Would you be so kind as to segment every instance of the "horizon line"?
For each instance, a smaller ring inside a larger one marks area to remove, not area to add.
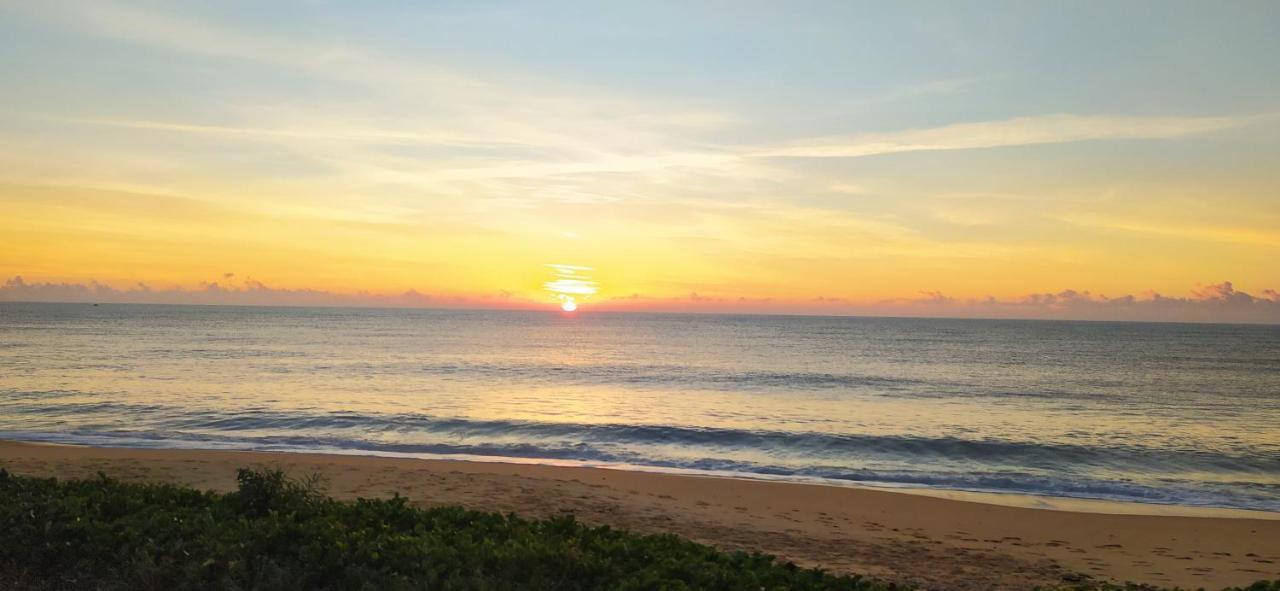
[[[566,317],[595,314],[754,317],[913,320],[1002,321],[1113,324],[1159,324],[1280,327],[1280,320],[1238,321],[1120,319],[1031,317],[1021,316],[982,316],[827,314],[795,312],[749,312],[603,309],[578,308],[575,312],[565,312],[550,304],[545,308],[479,307],[448,307],[372,305],[257,304],[227,303],[120,302],[62,301],[34,300],[0,300],[0,306],[8,304],[31,304],[97,307],[106,306],[143,306],[228,308],[371,310],[389,310],[439,312],[518,312],[541,313]]]

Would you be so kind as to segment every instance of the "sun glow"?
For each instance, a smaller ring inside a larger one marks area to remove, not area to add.
[[[574,312],[578,307],[576,300],[580,298],[587,299],[598,292],[598,283],[591,278],[592,267],[562,264],[548,264],[555,278],[543,284],[544,289],[551,293],[553,298],[560,302],[561,309],[567,313]]]

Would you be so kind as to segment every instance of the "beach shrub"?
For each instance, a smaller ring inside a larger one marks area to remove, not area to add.
[[[14,476],[0,468],[0,589],[184,590],[401,589],[484,590],[527,589],[616,590],[771,589],[884,591],[898,588],[855,576],[839,576],[776,561],[768,555],[724,552],[671,535],[644,535],[578,523],[570,516],[541,520],[448,507],[418,509],[401,498],[340,502],[324,496],[317,479],[293,480],[280,471],[238,471],[238,490],[223,495],[174,485],[121,483],[102,475],[95,479],[66,481]],[[1082,581],[1058,591],[1159,591],[1155,587]],[[1280,591],[1279,580],[1228,591]]]
[[[1142,584],[1135,584],[1131,583],[1120,585],[1102,582],[1092,582],[1056,588],[1050,591],[1192,591],[1179,588],[1171,589]],[[1280,580],[1273,581],[1258,581],[1246,587],[1231,587],[1221,591],[1280,591]],[[1203,591],[1203,587],[1198,590]]]
[[[122,483],[106,477],[73,481],[13,476],[0,469],[0,587],[47,589],[262,589],[582,589],[749,589],[878,590],[894,588],[854,576],[838,576],[779,562],[766,555],[724,552],[671,535],[641,535],[606,527],[588,527],[569,516],[540,520],[447,507],[423,509],[410,506],[404,498],[340,502],[321,495],[315,481],[294,481],[278,471],[239,471],[237,491],[221,494],[172,485]]]

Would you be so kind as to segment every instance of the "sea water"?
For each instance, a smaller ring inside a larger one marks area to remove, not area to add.
[[[875,318],[352,309],[0,303],[0,438],[119,446],[304,451],[465,458],[483,457],[836,482],[1028,494],[1280,511],[1280,326]]]

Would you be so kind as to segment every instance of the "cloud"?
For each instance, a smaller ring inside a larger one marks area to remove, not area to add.
[[[160,178],[183,168],[213,188],[231,178],[322,195],[340,186],[348,193],[468,196],[471,207],[512,210],[548,203],[612,203],[703,191],[727,201],[741,198],[742,191],[774,191],[768,198],[784,200],[815,173],[798,174],[771,157],[853,157],[927,150],[951,150],[1102,139],[1173,138],[1245,124],[1247,117],[1129,117],[1062,114],[957,124],[943,127],[785,141],[739,141],[753,122],[746,114],[724,112],[698,100],[639,95],[485,65],[446,62],[427,54],[384,53],[366,45],[299,34],[267,34],[259,28],[217,18],[197,17],[159,5],[55,0],[17,5],[9,9],[51,25],[179,56],[253,63],[307,79],[350,85],[364,100],[358,103],[326,98],[314,101],[288,100],[222,101],[183,117],[147,119],[112,113],[53,114],[42,119],[91,128],[95,135],[127,137],[109,150],[57,145],[54,133],[8,142],[16,153],[61,153],[67,170],[47,170],[48,164],[9,167],[31,169],[16,181],[89,175],[93,185]],[[948,94],[973,86],[974,78],[936,80],[893,90],[879,100]],[[238,169],[244,161],[208,156],[243,152],[256,161],[274,162],[289,185]],[[836,182],[833,192],[864,194],[856,184]],[[142,163],[117,162],[135,150]],[[277,89],[269,83],[255,92],[269,96]],[[157,181],[153,191],[176,185]],[[156,149],[170,144],[185,152]],[[720,137],[709,132],[733,127]]]
[[[587,300],[598,292],[599,284],[591,277],[594,267],[568,264],[546,264],[552,271],[554,279],[543,283],[544,289],[560,302],[576,304],[580,300]]]
[[[708,295],[692,291],[684,297],[648,297],[638,294],[601,299],[590,307],[599,311],[689,312],[877,316],[1001,318],[1173,322],[1227,322],[1280,324],[1280,291],[1265,288],[1256,295],[1237,289],[1231,281],[1197,286],[1186,296],[1168,296],[1153,292],[1112,297],[1071,289],[1054,292],[1036,292],[1013,298],[953,298],[939,291],[921,291],[919,297],[863,302],[836,296],[820,296],[804,299]],[[273,288],[250,278],[239,284],[204,282],[193,288],[172,287],[158,290],[140,282],[123,289],[92,281],[84,283],[29,282],[17,275],[0,286],[0,301],[24,301],[84,303],[143,303],[176,304],[515,309],[547,309],[547,303],[516,297],[509,293],[470,296],[425,294],[413,289],[394,294],[329,292],[322,290]],[[548,265],[557,275],[574,274],[594,290],[596,283],[583,275],[592,269],[573,265]],[[577,292],[559,292],[574,297]]]
[[[279,36],[255,34],[162,12],[140,9],[135,5],[105,1],[86,2],[52,0],[36,4],[17,4],[8,8],[33,17],[111,39],[197,54],[270,64],[326,77],[359,80],[384,80],[391,78],[437,85],[441,90],[474,85],[476,81],[440,69],[406,65],[349,45],[303,41]]]
[[[350,126],[345,127],[321,126],[302,128],[284,128],[214,125],[164,121],[80,117],[47,117],[52,121],[66,123],[150,131],[216,136],[254,140],[329,140],[343,142],[374,142],[392,144],[422,144],[467,147],[521,145],[515,142],[503,141],[499,138],[487,138],[482,141],[475,137],[462,134],[420,131],[412,131]]]
[[[959,316],[982,316],[1024,318],[1059,318],[1063,319],[1206,322],[1280,323],[1280,294],[1270,289],[1262,290],[1260,297],[1237,290],[1230,281],[1194,288],[1189,296],[1169,297],[1152,291],[1141,296],[1129,295],[1111,297],[1070,289],[1057,292],[1035,293],[1009,300],[999,300],[994,298],[959,300],[948,298],[939,293],[931,294],[929,298],[891,303],[906,310],[916,309],[931,315],[954,313]]]
[[[1132,117],[1055,114],[993,121],[961,123],[938,127],[800,140],[761,150],[752,155],[761,157],[852,158],[908,152],[958,150],[1063,143],[1093,140],[1142,139],[1171,139],[1241,126],[1250,119],[1243,117]]]
[[[712,297],[691,293],[688,297],[670,298],[647,298],[637,294],[600,302],[595,308],[608,310],[731,313],[990,318],[1176,322],[1226,322],[1280,324],[1280,291],[1266,289],[1255,295],[1236,289],[1230,281],[1198,287],[1187,296],[1172,297],[1153,292],[1141,296],[1129,295],[1111,297],[1070,289],[1054,292],[1031,293],[1020,297],[1001,299],[992,297],[963,299],[950,297],[939,291],[923,291],[919,297],[868,302],[857,302],[845,298],[824,296],[808,299],[736,298]]]
[[[1113,216],[1097,215],[1086,213],[1068,213],[1057,216],[1059,220],[1082,227],[1173,237],[1180,239],[1189,239],[1218,242],[1273,247],[1280,246],[1280,233],[1263,229],[1245,227],[1181,223],[1156,223]]]
[[[529,190],[513,185],[512,180],[619,174],[641,177],[671,170],[696,169],[729,172],[738,160],[684,136],[732,124],[735,116],[673,99],[612,92],[584,84],[539,78],[530,72],[436,63],[430,56],[379,53],[368,45],[326,41],[303,35],[271,35],[215,19],[198,19],[169,10],[120,3],[53,1],[4,7],[38,21],[102,38],[161,50],[169,54],[245,62],[275,68],[304,79],[348,85],[367,99],[359,104],[339,100],[299,101],[290,93],[288,100],[243,102],[230,100],[186,120],[96,115],[45,114],[38,118],[58,123],[199,138],[209,142],[249,144],[262,154],[326,176],[330,185],[397,186],[416,191],[477,193],[477,188],[500,200],[504,193],[529,195]],[[20,151],[40,152],[25,144]],[[258,91],[270,94],[272,85]]]
[[[883,132],[806,137],[860,129],[827,126],[866,120],[855,93],[837,98],[844,114],[796,109],[788,101],[716,99],[719,94],[663,96],[672,86],[573,82],[566,71],[413,49],[407,38],[363,39],[360,26],[335,35],[307,26],[280,29],[269,22],[236,21],[225,11],[183,11],[169,4],[47,1],[0,8],[29,16],[55,31],[44,43],[89,36],[88,53],[110,63],[122,55],[160,81],[173,72],[202,78],[177,104],[145,85],[119,84],[73,101],[41,101],[39,88],[17,98],[0,151],[4,178],[48,188],[3,187],[8,234],[34,237],[11,261],[10,270],[85,282],[109,260],[147,271],[147,277],[181,277],[187,290],[127,293],[112,297],[210,301],[321,302],[331,305],[427,305],[445,296],[420,293],[367,295],[248,288],[242,276],[218,278],[231,247],[253,255],[263,277],[292,277],[269,267],[305,261],[312,277],[366,281],[372,264],[427,291],[458,284],[420,269],[475,268],[467,280],[511,289],[502,258],[509,251],[530,267],[552,259],[530,254],[528,246],[565,227],[593,230],[580,245],[546,257],[577,256],[610,241],[590,259],[611,275],[626,264],[627,290],[715,294],[701,284],[734,284],[747,294],[853,285],[849,270],[891,273],[900,268],[980,269],[1002,263],[1089,264],[1093,245],[1050,226],[1053,213],[1072,206],[1093,172],[1069,165],[1046,186],[1033,171],[931,170],[867,167],[803,160],[1100,140],[1185,138],[1260,121],[1260,117],[1136,117],[1099,114],[1050,114],[1007,119],[1011,111],[934,127],[957,119],[907,121]],[[1016,207],[965,196],[922,212],[940,187],[971,192],[1023,191],[1035,197]],[[889,103],[968,90],[978,80],[937,80],[876,96]],[[1255,218],[1255,235],[1218,227],[1196,235],[1274,246],[1280,239]],[[838,295],[788,305],[864,313]],[[580,277],[556,277],[553,294],[596,287]],[[783,302],[738,301],[735,293],[716,305],[782,310]],[[88,194],[74,185],[153,195],[147,199]],[[833,279],[779,287],[777,277],[823,278]],[[217,279],[220,290],[189,287],[198,278]],[[106,246],[133,258],[90,257]],[[1146,229],[1129,224],[1125,230],[1179,234],[1180,228]],[[1214,268],[1184,268],[1187,283]],[[669,289],[663,281],[699,282]],[[886,303],[865,313],[892,313]],[[525,292],[544,287],[531,278]],[[1237,274],[1245,282],[1266,276]]]
[[[272,288],[260,281],[248,278],[238,285],[214,281],[201,283],[193,288],[173,287],[157,289],[140,282],[123,289],[92,281],[85,283],[29,282],[21,276],[15,276],[0,286],[0,301],[21,301],[67,303],[113,303],[215,305],[302,306],[444,308],[543,308],[544,304],[515,297],[508,293],[466,296],[425,294],[412,289],[400,293],[388,294],[366,292],[342,293],[311,289]],[[230,279],[234,274],[226,273],[223,278]]]
[[[358,85],[373,97],[383,117],[348,112],[332,103],[325,108],[281,100],[281,107],[243,109],[198,121],[144,120],[107,116],[51,117],[66,123],[201,136],[216,140],[264,143],[329,169],[339,179],[440,191],[444,185],[472,191],[479,182],[491,193],[530,194],[524,187],[511,186],[512,180],[590,177],[595,186],[624,177],[649,186],[691,170],[725,179],[778,176],[764,157],[846,158],[927,150],[953,150],[1110,139],[1168,139],[1234,127],[1251,119],[1246,117],[1131,117],[1064,114],[1036,116],[879,133],[798,139],[778,144],[759,145],[709,141],[699,132],[743,123],[745,116],[673,104],[668,99],[619,94],[577,84],[536,78],[528,74],[445,67],[423,58],[381,54],[364,47],[299,36],[264,35],[212,19],[199,20],[168,11],[111,3],[54,2],[13,8],[35,18],[102,37],[199,56],[256,62],[308,77]],[[947,79],[898,89],[885,96],[890,99],[951,93],[974,84],[974,79]],[[395,155],[384,149],[387,145],[464,147],[445,159]],[[544,188],[537,195],[554,193]]]

